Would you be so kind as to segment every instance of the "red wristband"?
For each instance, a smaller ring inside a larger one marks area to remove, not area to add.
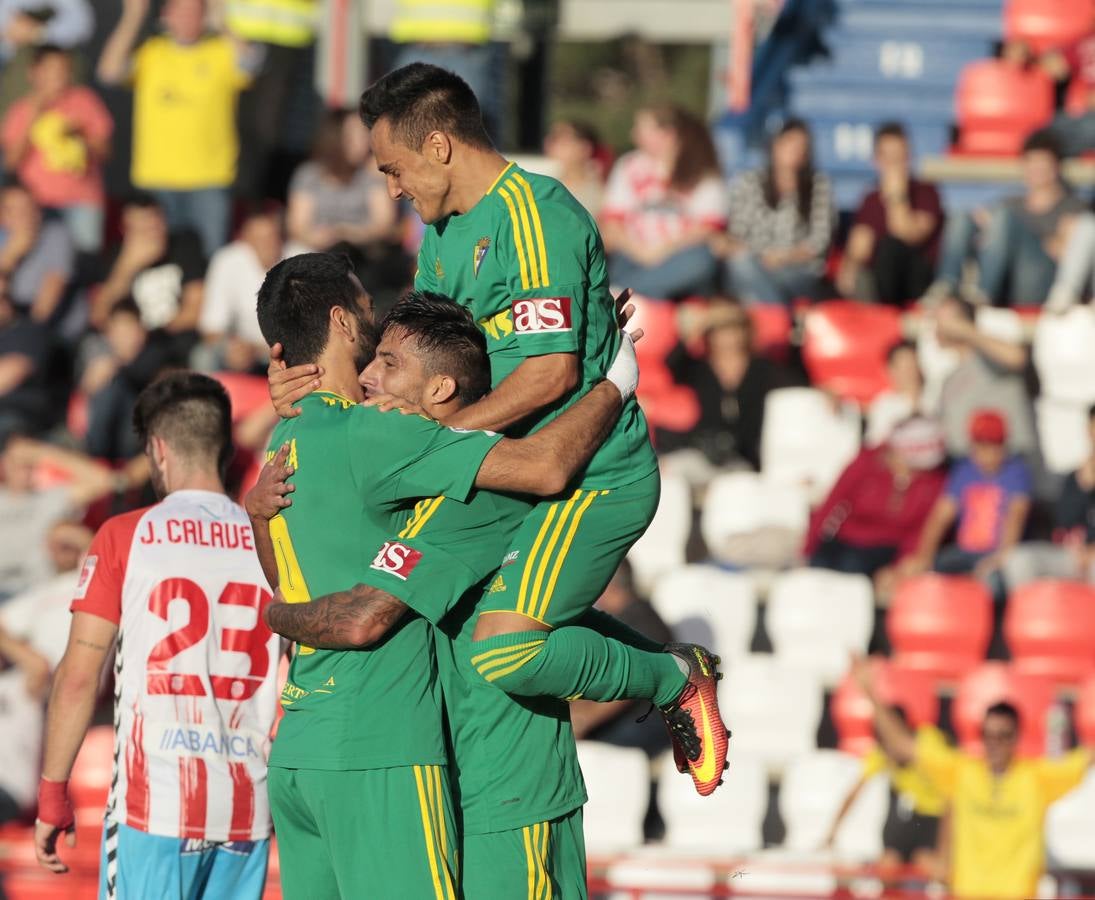
[[[42,777],[39,784],[37,817],[39,821],[62,830],[72,827],[74,823],[74,812],[68,794],[68,781],[55,781]]]

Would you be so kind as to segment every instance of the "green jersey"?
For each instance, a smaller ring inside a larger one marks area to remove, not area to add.
[[[450,216],[427,227],[419,253],[416,287],[446,294],[467,307],[486,334],[494,385],[500,383],[527,357],[556,353],[576,353],[581,363],[580,383],[571,394],[536,417],[525,430],[533,430],[558,415],[603,376],[618,352],[619,340],[603,245],[595,221],[558,180],[524,171],[511,162],[485,196],[468,213]],[[630,484],[650,474],[657,466],[644,416],[633,398],[627,402],[615,427],[575,486],[609,489]]]
[[[384,576],[384,585],[416,586],[442,572],[453,579],[452,597],[431,595],[442,615],[476,579],[463,563],[430,546],[431,519],[447,502],[458,506],[470,497],[478,468],[498,437],[484,432],[455,432],[423,417],[381,413],[330,393],[318,392],[300,401],[301,415],[281,422],[273,434],[270,452],[288,441],[295,488],[292,505],[270,522],[282,592],[288,602],[301,602],[355,585],[365,570]],[[300,646],[293,659],[281,700],[285,713],[271,752],[271,766],[337,770],[437,764],[446,760],[430,627],[420,616],[405,617],[375,648],[357,651],[329,651]],[[418,538],[414,548],[400,541]]]
[[[478,834],[502,831],[555,818],[583,806],[586,797],[566,702],[552,698],[514,698],[482,679],[471,663],[474,629],[483,592],[499,591],[510,573],[519,571],[517,553],[506,554],[513,535],[530,511],[530,503],[518,498],[476,490],[465,504],[445,502],[430,519],[429,547],[422,538],[409,538],[402,543],[411,548],[421,547],[424,555],[444,551],[447,557],[458,559],[477,576],[478,585],[467,591],[453,610],[438,620],[436,614],[456,589],[450,573],[410,587],[408,582],[395,586],[384,573],[370,568],[362,582],[397,594],[412,608],[439,623],[435,637],[437,662],[453,746],[450,770],[460,803],[463,833]]]

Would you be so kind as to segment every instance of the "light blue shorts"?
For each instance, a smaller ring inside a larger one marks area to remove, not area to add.
[[[216,842],[157,836],[108,820],[104,824],[101,852],[99,900],[260,900],[265,886],[270,840],[250,841]]]

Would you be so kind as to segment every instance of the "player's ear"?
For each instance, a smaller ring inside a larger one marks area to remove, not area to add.
[[[451,137],[440,131],[433,131],[426,139],[423,149],[430,160],[444,165],[448,164],[451,158],[453,149]]]
[[[356,340],[356,335],[350,321],[351,317],[346,309],[339,305],[335,305],[331,307],[329,315],[330,319],[330,323],[334,330],[334,334],[344,339],[352,341]]]
[[[432,379],[432,383],[430,387],[430,393],[431,399],[434,404],[441,404],[446,403],[454,399],[458,391],[458,387],[454,378],[447,375],[437,375]]]

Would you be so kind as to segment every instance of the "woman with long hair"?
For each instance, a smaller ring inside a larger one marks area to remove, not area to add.
[[[705,122],[680,107],[667,105],[639,109],[631,134],[636,149],[620,158],[610,175],[602,218],[602,234],[609,257],[609,271],[614,284],[632,287],[636,292],[653,298],[675,299],[713,291],[719,266],[707,243],[726,227],[727,197],[713,142]]]
[[[835,219],[835,212],[829,180],[813,167],[811,135],[805,121],[789,118],[770,141],[766,167],[741,174],[730,186],[730,231],[715,241],[716,250],[726,259],[727,291],[745,303],[788,303],[798,296],[817,297]]]

